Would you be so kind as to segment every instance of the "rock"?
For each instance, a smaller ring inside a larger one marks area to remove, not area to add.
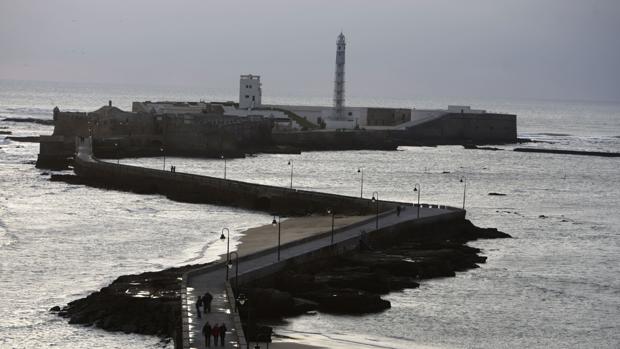
[[[315,287],[314,280],[314,276],[310,274],[292,270],[287,270],[279,275],[276,281],[275,287],[282,290],[294,293],[297,292],[302,292],[306,290],[311,289]]]
[[[391,304],[389,301],[381,299],[377,294],[369,293],[364,291],[353,289],[328,289],[326,290],[310,291],[302,294],[303,297],[316,301],[319,305],[319,310],[329,313],[354,314],[360,314],[378,312],[390,308]]]
[[[48,310],[51,312],[58,312],[62,309],[58,306],[55,306],[51,308]]]
[[[52,125],[54,124],[54,120],[48,119],[26,118],[5,118],[1,121],[14,122],[20,122],[33,123],[45,125]]]
[[[484,239],[507,238],[511,238],[510,235],[497,230],[496,228],[482,228],[474,226],[470,221],[466,220],[463,224],[463,229],[462,236],[466,241],[470,241],[478,239]]]
[[[193,264],[178,268],[172,268],[156,272],[149,272],[136,275],[125,275],[118,278],[108,286],[83,298],[71,302],[61,309],[57,307],[51,309],[60,309],[57,314],[63,317],[69,318],[69,323],[74,324],[92,325],[110,331],[122,331],[126,333],[136,333],[150,335],[159,335],[163,337],[172,338],[176,343],[180,343],[181,325],[181,308],[180,285],[179,277],[188,269],[199,267]],[[143,297],[144,293],[150,296]]]
[[[502,193],[491,192],[487,194],[490,196],[506,196],[506,194]]]
[[[40,140],[39,136],[7,136],[6,138],[13,141],[20,142],[34,143],[38,143]]]
[[[248,299],[248,304],[259,313],[262,318],[278,318],[285,314],[294,314],[295,304],[293,297],[290,293],[281,291],[273,288],[253,288],[249,289],[245,289],[242,293],[245,293]]]
[[[382,272],[374,271],[367,267],[362,267],[357,266],[353,267],[343,267],[330,269],[319,273],[314,276],[314,283],[320,285],[324,284],[326,287],[337,288],[353,288],[376,293],[388,293],[390,290],[387,274]]]

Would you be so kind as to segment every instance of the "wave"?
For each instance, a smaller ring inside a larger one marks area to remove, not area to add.
[[[182,261],[182,264],[188,264],[196,262],[203,259],[207,256],[207,249],[213,244],[221,240],[219,238],[208,242],[204,245],[202,246],[201,250],[197,252],[197,255],[191,258]],[[211,232],[214,236],[218,236],[219,233],[215,232]]]

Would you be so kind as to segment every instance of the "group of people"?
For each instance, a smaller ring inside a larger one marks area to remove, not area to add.
[[[202,306],[205,314],[211,311],[211,303],[213,299],[213,297],[209,292],[205,292],[204,296],[199,296],[197,300],[195,305],[196,307],[198,318],[201,318],[201,311],[200,307]]]
[[[221,346],[225,346],[225,337],[227,329],[224,323],[219,324],[221,325],[214,324],[212,327],[208,321],[203,325],[202,332],[205,338],[205,342],[207,347],[209,347],[211,342],[211,336],[213,336],[213,342],[214,346],[218,346],[218,338],[219,336]]]
[[[225,338],[227,329],[224,323],[212,325],[207,321],[203,327],[202,332],[205,338],[205,342],[207,347],[209,347],[211,343],[211,337],[213,337],[214,346],[218,346],[218,337],[220,340],[220,345],[223,346],[225,345]],[[206,314],[206,313],[211,312],[211,304],[214,296],[207,291],[203,296],[199,296],[195,304],[197,312],[198,318],[201,318],[201,307],[203,307],[202,311]]]

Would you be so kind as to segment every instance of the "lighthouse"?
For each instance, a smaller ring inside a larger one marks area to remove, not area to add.
[[[346,46],[345,37],[342,32],[341,32],[337,39],[336,61],[334,87],[334,98],[333,96],[334,107],[332,119],[339,120],[344,120],[345,118],[344,106],[345,96],[345,90],[344,86],[345,82],[344,76],[345,74],[345,48]]]

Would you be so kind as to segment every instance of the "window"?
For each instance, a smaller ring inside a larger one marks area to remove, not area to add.
[[[352,112],[348,112],[348,115],[351,116],[352,116]]]
[[[246,100],[248,97],[249,99],[249,95],[245,95]]]

